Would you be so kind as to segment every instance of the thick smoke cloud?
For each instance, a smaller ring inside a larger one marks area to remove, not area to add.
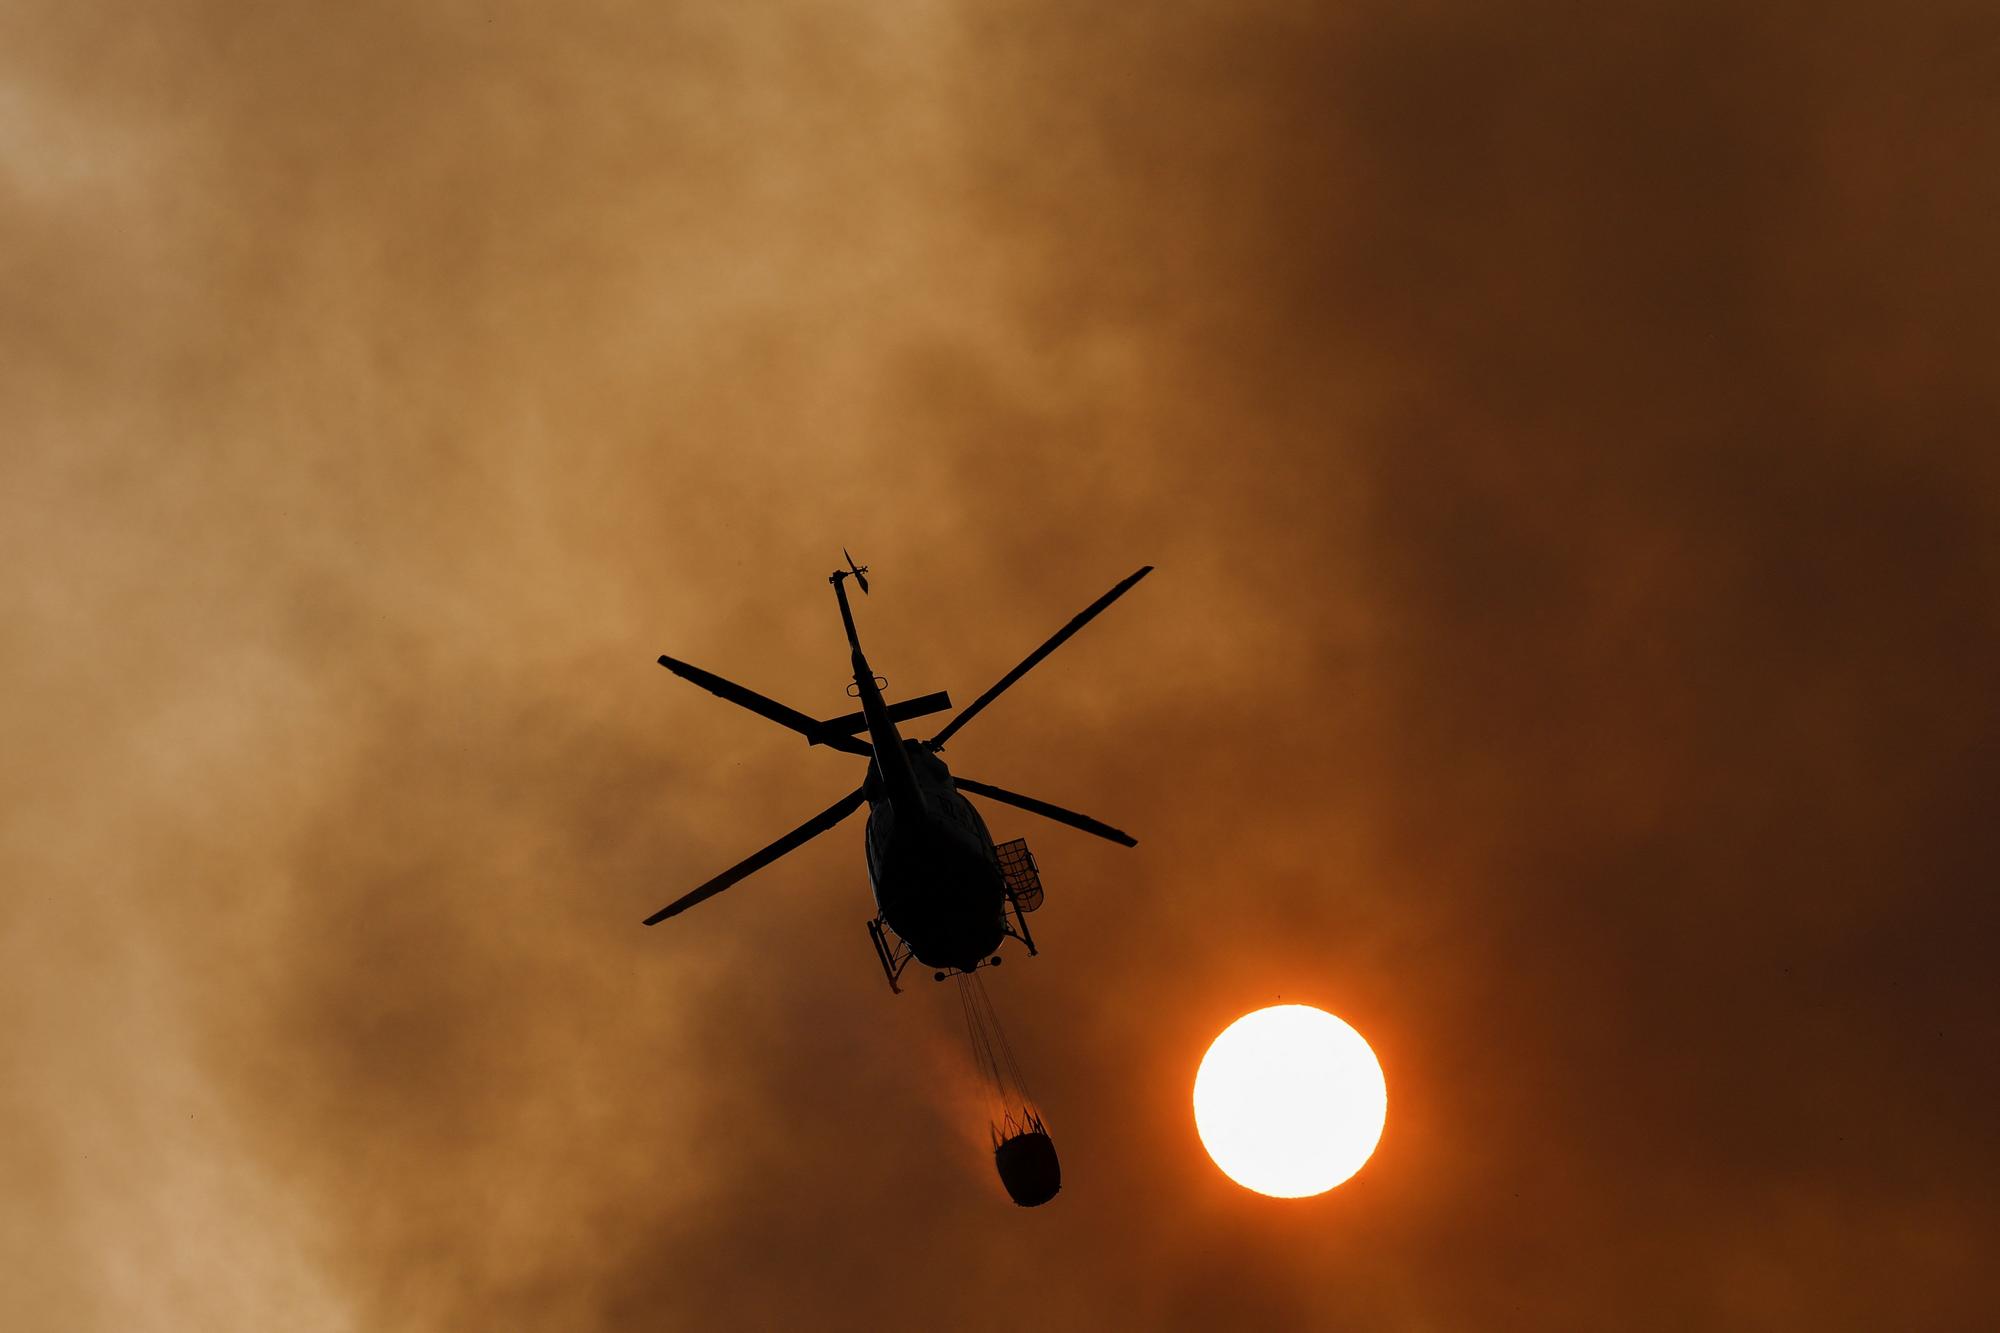
[[[0,20],[0,354],[4,737],[5,1256],[10,1328],[873,1327],[900,1316],[982,1327],[1966,1328],[1991,1304],[1994,864],[1988,793],[1999,787],[1996,334],[1994,16],[1982,6],[1174,5],[1121,13],[1066,6],[320,6],[18,4]],[[953,743],[956,770],[1092,811],[1141,835],[1132,853],[995,809],[995,832],[1032,837],[1050,886],[1039,957],[992,982],[1064,1153],[1067,1191],[1034,1215],[1009,1208],[983,1157],[946,990],[888,996],[870,960],[856,824],[662,930],[640,917],[848,789],[856,767],[685,687],[651,664],[665,650],[825,714],[848,708],[826,572],[843,544],[877,569],[862,628],[893,693],[974,692],[1137,563],[1160,571]],[[1283,997],[1334,1009],[1372,1038],[1390,1076],[1389,1135],[1361,1177],[1320,1200],[1280,1206],[1237,1192],[1200,1155],[1186,1097],[1204,1043],[1238,1012]]]

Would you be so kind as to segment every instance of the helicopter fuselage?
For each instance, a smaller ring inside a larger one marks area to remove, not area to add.
[[[1005,889],[992,839],[979,815],[955,787],[947,766],[928,745],[901,737],[859,643],[841,574],[832,578],[850,647],[855,687],[873,750],[864,792],[870,808],[865,838],[869,876],[882,920],[926,966],[972,971],[998,948],[1005,933],[1002,915]]]
[[[868,792],[870,810],[865,836],[867,867],[881,917],[925,966],[970,971],[995,952],[1004,937],[1005,886],[990,833],[973,805],[956,790],[945,762],[916,741],[901,741],[897,747],[906,759],[910,783],[901,801],[891,799],[877,770],[871,770]]]

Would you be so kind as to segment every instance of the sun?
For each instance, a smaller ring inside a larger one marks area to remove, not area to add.
[[[1198,1134],[1215,1164],[1236,1183],[1264,1195],[1296,1199],[1321,1194],[1350,1178],[1367,1162],[1381,1137],[1386,1117],[1386,1083],[1375,1053],[1356,1030],[1330,1013],[1304,1005],[1281,1005],[1252,1012],[1233,1022],[1214,1040],[1199,1067],[1193,1089],[1193,1108]]]

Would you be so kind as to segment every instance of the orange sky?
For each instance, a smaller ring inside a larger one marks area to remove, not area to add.
[[[1990,5],[1414,4],[342,5],[20,0],[0,15],[0,748],[0,1050],[0,1262],[8,1327],[83,1330],[878,1327],[885,1318],[983,1328],[1968,1328],[1993,1307],[1995,790],[2000,788],[1998,175]],[[825,715],[851,708],[827,574],[844,544],[876,571],[860,628],[891,693],[972,696],[1114,580],[1148,561],[1159,571],[954,740],[957,771],[1088,811],[1139,836],[1132,852],[990,805],[996,835],[1031,837],[1049,890],[1038,942],[989,983],[1064,1155],[1065,1193],[1036,1213],[1007,1205],[967,1112],[955,997],[925,981],[891,998],[869,952],[858,821],[665,928],[639,918],[852,788],[859,768],[668,677],[666,651]],[[1201,1155],[1186,1100],[1200,1051],[1238,1013],[1283,998],[1339,1012],[1375,1043],[1391,1087],[1387,1136],[1354,1182],[1301,1204],[1245,1195]]]

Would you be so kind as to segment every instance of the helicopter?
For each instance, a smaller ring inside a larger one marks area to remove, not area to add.
[[[999,949],[1006,938],[1017,938],[1032,956],[1038,953],[1026,918],[1044,899],[1037,866],[1024,838],[997,844],[965,792],[1001,802],[1132,848],[1137,839],[1111,825],[1045,801],[953,774],[938,754],[948,740],[1013,684],[1153,570],[1144,565],[1094,601],[927,740],[904,739],[896,724],[951,709],[949,694],[938,692],[890,704],[861,647],[845,585],[850,578],[867,595],[867,570],[843,549],[846,567],[829,574],[851,654],[853,681],[847,692],[861,703],[860,711],[822,721],[691,664],[662,654],[658,663],[681,678],[804,736],[810,744],[864,757],[870,761],[863,783],[795,829],[644,919],[649,927],[706,901],[847,819],[865,803],[870,808],[864,838],[866,865],[878,912],[866,925],[890,990],[900,994],[899,980],[912,959],[933,970],[936,981],[1002,962]]]

